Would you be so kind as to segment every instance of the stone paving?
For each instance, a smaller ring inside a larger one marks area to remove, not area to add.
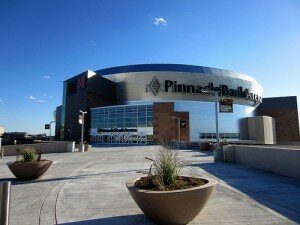
[[[125,183],[128,178],[140,176],[140,171],[147,171],[151,163],[143,157],[153,157],[160,146],[130,146],[125,147],[113,147],[93,148],[92,152],[82,153],[71,153],[49,154],[42,156],[55,162],[44,177],[36,181],[16,181],[6,166],[6,162],[14,160],[14,157],[5,157],[0,163],[0,175],[1,181],[12,180],[11,207],[11,217],[10,224],[15,225],[55,224],[68,225],[88,225],[103,224],[107,225],[120,224],[153,224],[140,210],[135,204],[126,188]],[[184,170],[184,174],[215,178],[218,184],[215,192],[203,210],[190,224],[300,224],[300,180],[296,180],[234,164],[213,163],[212,153],[188,150],[180,150],[181,154],[188,165]]]

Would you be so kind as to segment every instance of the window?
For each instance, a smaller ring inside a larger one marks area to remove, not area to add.
[[[153,127],[153,105],[136,105],[138,106],[107,107],[97,108],[91,110],[91,114],[92,128],[124,128],[131,127],[129,128],[138,127]]]

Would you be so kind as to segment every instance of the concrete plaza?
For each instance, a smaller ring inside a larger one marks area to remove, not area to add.
[[[42,156],[55,162],[43,178],[35,181],[19,181],[15,180],[7,167],[6,162],[13,161],[16,157],[6,157],[0,161],[0,175],[1,181],[12,180],[11,205],[11,213],[10,224],[14,225],[59,224],[70,225],[103,224],[107,225],[120,224],[153,224],[136,205],[129,194],[125,185],[126,180],[132,177],[140,176],[142,171],[147,171],[151,163],[143,157],[153,157],[160,146],[148,146],[116,147],[98,147],[87,153],[55,153]],[[211,153],[189,150],[180,150],[182,156],[188,165],[184,170],[184,174],[194,175],[213,178],[217,180],[218,184],[215,192],[203,210],[190,224],[300,224],[300,180],[296,180],[234,164],[214,163]]]

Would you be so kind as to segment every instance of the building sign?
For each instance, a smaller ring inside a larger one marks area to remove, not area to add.
[[[86,88],[86,76],[84,75],[79,77],[78,78],[73,80],[73,79],[70,81],[68,81],[67,86],[67,94],[68,96],[74,94],[83,89]]]
[[[106,132],[137,132],[137,129],[135,128],[108,128],[104,129],[98,128],[97,131],[97,133]]]
[[[50,129],[50,124],[45,124],[45,129]]]
[[[146,91],[150,91],[149,90],[153,93],[154,96],[158,96],[157,95],[161,87],[161,85],[157,78],[155,76],[150,83],[150,84],[146,86]]]
[[[256,94],[252,93],[249,92],[249,89],[244,89],[244,88],[240,86],[236,89],[232,89],[225,85],[214,86],[214,82],[209,82],[207,86],[203,86],[195,84],[191,85],[183,84],[179,84],[177,81],[165,80],[163,86],[155,76],[150,83],[151,84],[146,85],[146,92],[151,91],[155,97],[161,90],[167,93],[169,92],[173,93],[192,94],[206,94],[205,91],[214,91],[219,93],[219,96],[224,96],[231,97],[242,98],[246,100],[250,100],[256,103],[261,103],[262,101],[262,97]]]
[[[222,113],[233,113],[233,99],[227,98],[220,98],[219,101],[219,112]]]
[[[86,87],[86,76],[80,76],[82,77],[78,77],[77,80],[77,90],[78,90],[82,89]]]
[[[186,127],[186,121],[182,121],[181,119],[180,123],[180,127]]]

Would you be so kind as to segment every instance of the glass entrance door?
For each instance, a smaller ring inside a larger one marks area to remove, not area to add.
[[[138,134],[137,139],[137,143],[140,144],[146,144],[147,142],[147,136],[143,134]]]

